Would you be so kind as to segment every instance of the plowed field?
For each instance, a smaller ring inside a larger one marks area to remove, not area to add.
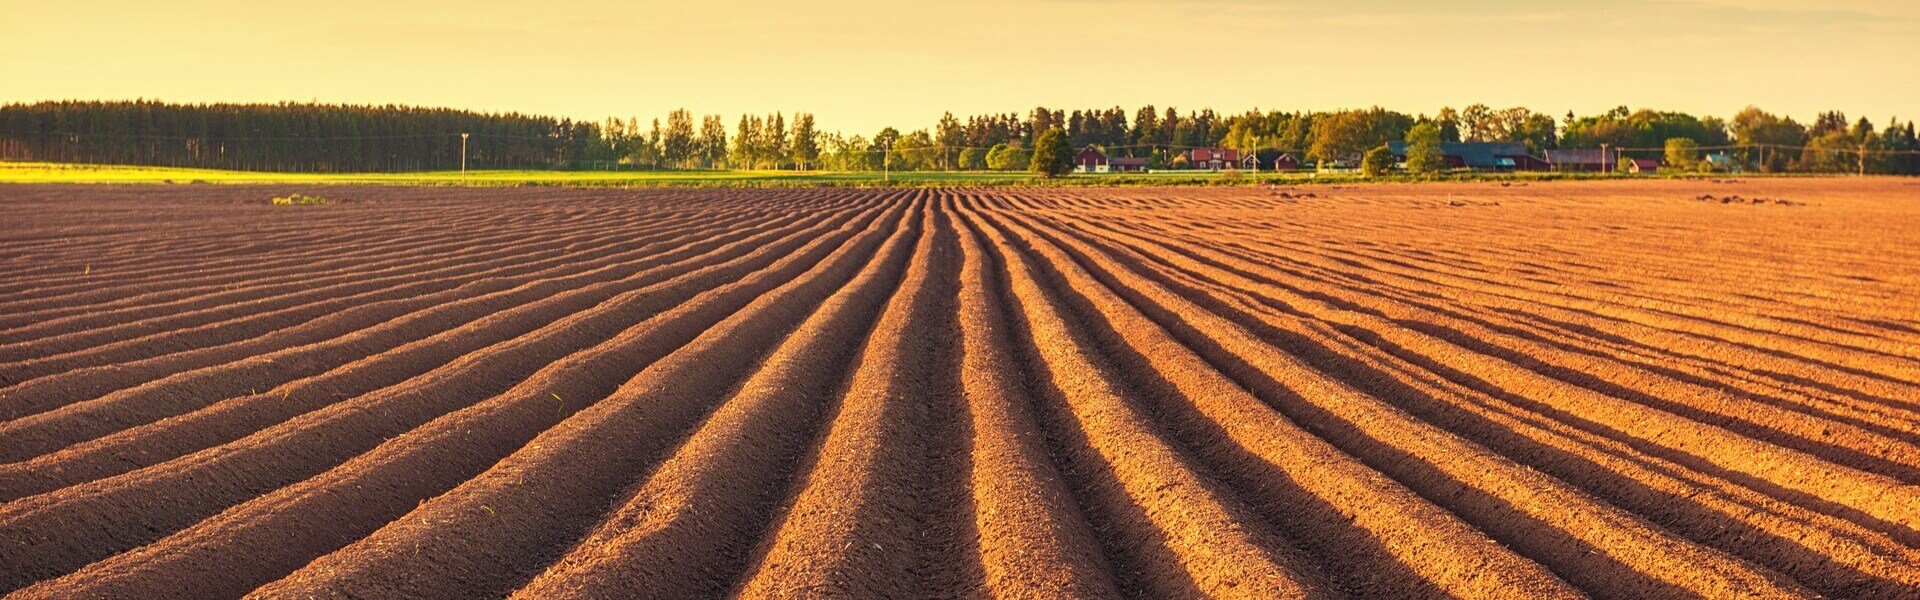
[[[234,186],[0,186],[0,591],[24,597],[610,597],[809,596],[1354,597],[1917,597],[1920,573],[1920,182],[1897,179],[1760,179],[1219,188],[621,190],[325,187],[328,206],[269,206],[266,198],[313,189]]]

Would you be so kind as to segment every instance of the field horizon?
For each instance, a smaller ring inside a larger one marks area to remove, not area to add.
[[[1397,174],[1370,176],[1351,171],[1220,172],[1168,171],[1149,173],[1072,173],[1050,178],[1022,172],[904,171],[888,174],[866,171],[717,170],[497,170],[333,173],[232,170],[128,165],[0,161],[0,184],[270,184],[510,187],[515,186],[609,187],[983,187],[1095,187],[1329,185],[1382,183],[1612,181],[1673,179],[1702,181],[1753,178],[1854,178],[1863,176],[1827,173],[1650,173],[1504,172],[1466,171],[1428,175]],[[1913,178],[1909,176],[1876,174],[1863,177]]]

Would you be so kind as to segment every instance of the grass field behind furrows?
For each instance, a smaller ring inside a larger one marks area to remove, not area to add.
[[[695,170],[634,171],[497,170],[443,171],[399,173],[308,173],[240,171],[167,167],[20,162],[0,162],[0,183],[126,183],[223,184],[250,183],[448,185],[501,186],[524,185],[605,186],[737,186],[742,187],[836,185],[853,186],[905,185],[910,186],[1085,185],[1221,185],[1275,183],[1352,183],[1372,181],[1350,172],[1218,173],[1193,171],[1123,174],[1074,174],[1048,181],[1023,172],[893,172]],[[1523,181],[1625,177],[1588,173],[1528,173],[1460,173],[1436,177],[1442,180],[1468,180]],[[1390,176],[1376,181],[1410,181],[1406,176]]]

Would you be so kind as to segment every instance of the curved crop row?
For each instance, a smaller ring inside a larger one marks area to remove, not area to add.
[[[257,201],[284,188],[237,186],[12,186],[1,191],[0,268],[0,593],[13,597],[1121,597],[1394,598],[1912,597],[1920,582],[1920,246],[1901,243],[1920,227],[1920,206],[1902,182],[1869,178],[1621,181],[1180,188],[860,189],[340,188],[341,202],[286,211]],[[1803,203],[1734,207],[1687,201],[1702,187]]]

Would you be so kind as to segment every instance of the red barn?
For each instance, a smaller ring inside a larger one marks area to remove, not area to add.
[[[1599,149],[1550,149],[1544,151],[1545,159],[1549,170],[1560,171],[1583,171],[1600,172],[1609,170],[1610,162],[1604,152]]]
[[[1657,173],[1660,167],[1660,162],[1652,159],[1634,158],[1627,158],[1622,161],[1627,172],[1637,174],[1648,174]]]
[[[1114,172],[1147,172],[1149,163],[1148,159],[1144,158],[1117,157],[1110,160],[1110,170]]]
[[[1105,172],[1109,170],[1110,160],[1097,146],[1089,145],[1079,151],[1074,160],[1077,170],[1084,172]]]
[[[1283,153],[1273,161],[1273,169],[1277,171],[1286,170],[1292,170],[1300,168],[1300,164],[1297,158],[1289,153]]]

